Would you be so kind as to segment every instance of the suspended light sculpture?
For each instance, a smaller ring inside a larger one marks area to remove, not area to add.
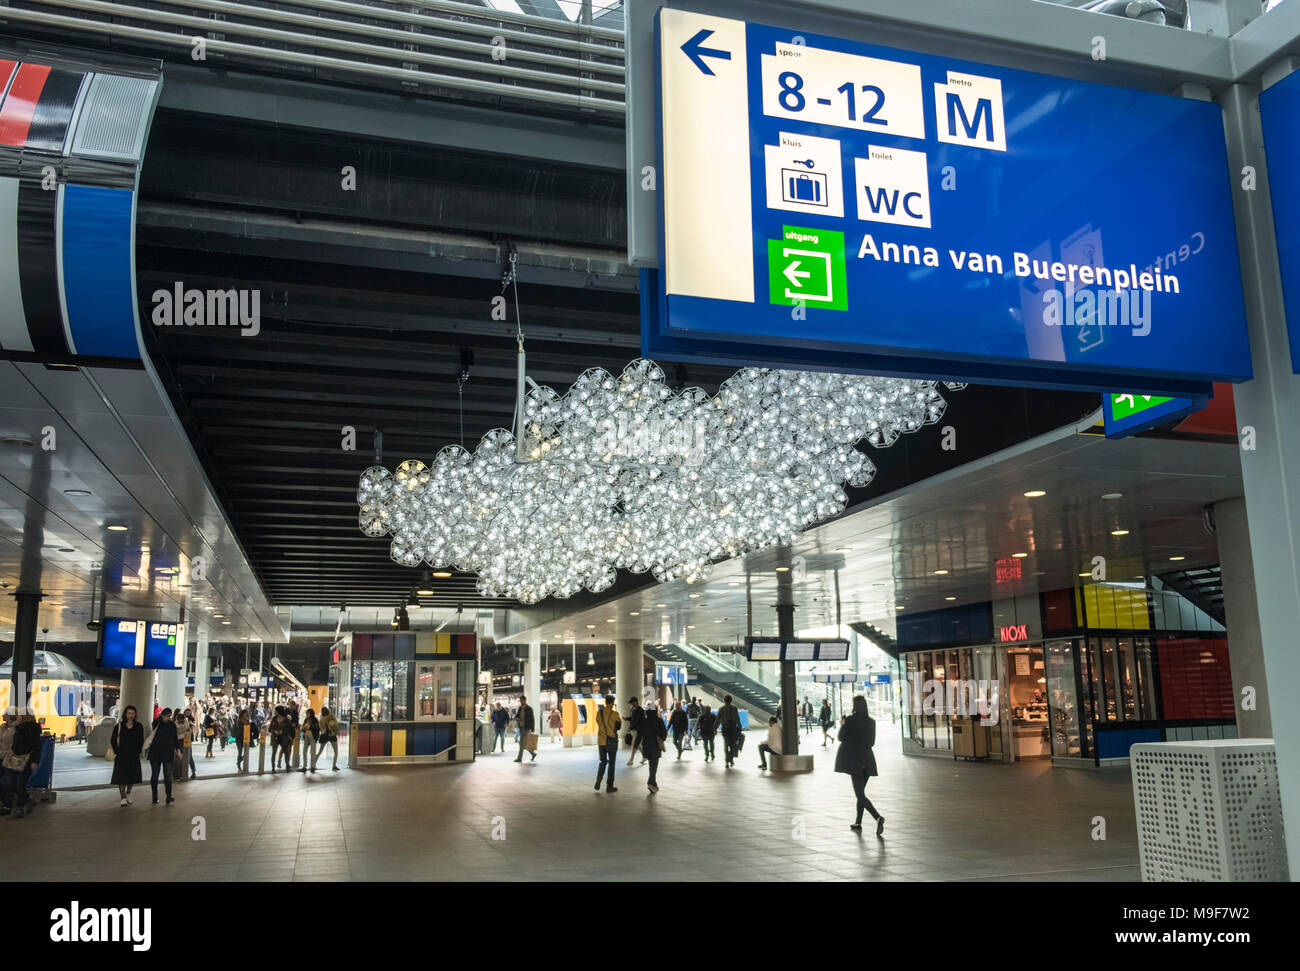
[[[934,381],[744,368],[727,380],[714,396],[694,387],[675,393],[654,361],[636,360],[617,377],[600,368],[584,372],[565,395],[537,385],[518,402],[517,435],[500,428],[486,434],[472,453],[457,444],[443,448],[429,465],[415,459],[402,462],[393,473],[378,464],[361,474],[358,496],[360,529],[369,536],[392,535],[391,557],[400,564],[476,572],[481,594],[528,602],[609,588],[619,568],[652,573],[659,581],[705,579],[712,562],[775,545],[789,545],[804,528],[842,512],[848,498],[841,485],[866,486],[876,473],[873,463],[854,447],[861,439],[878,448],[939,419],[947,405]]]

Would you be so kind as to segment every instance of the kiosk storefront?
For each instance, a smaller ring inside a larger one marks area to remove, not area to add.
[[[337,716],[347,732],[346,744],[351,766],[379,762],[462,762],[474,760],[475,708],[477,693],[477,635],[472,633],[392,632],[352,632],[344,635],[332,648],[329,693],[337,705]]]
[[[1133,585],[1100,583],[1037,596],[1037,617],[1027,619],[1021,603],[1015,623],[1000,623],[1008,605],[997,601],[919,615],[899,622],[900,675],[904,680],[904,754],[955,756],[972,754],[963,737],[974,730],[985,734],[973,751],[996,762],[1049,757],[1054,765],[1096,766],[1127,759],[1132,743],[1151,741],[1237,737],[1226,633],[1223,625],[1173,591]]]

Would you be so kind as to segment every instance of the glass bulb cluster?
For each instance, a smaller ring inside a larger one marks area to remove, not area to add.
[[[549,596],[569,597],[583,588],[599,592],[614,583],[617,568],[653,573],[658,580],[704,580],[712,562],[775,545],[789,545],[802,530],[843,510],[848,499],[842,485],[866,486],[876,468],[855,446],[861,439],[878,448],[939,419],[947,405],[935,382],[767,369],[741,369],[712,396],[695,387],[673,392],[655,362],[638,359],[617,376],[598,368],[583,373],[564,396],[544,386],[527,395],[520,443],[504,428],[487,433],[472,453],[457,445],[442,448],[430,464],[407,459],[393,472],[375,465],[361,475],[358,494],[360,529],[369,536],[392,535],[391,556],[398,564],[475,571],[481,594],[532,603]]]

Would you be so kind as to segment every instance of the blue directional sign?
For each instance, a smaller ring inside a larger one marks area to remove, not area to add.
[[[1194,399],[1135,394],[1104,394],[1102,398],[1105,433],[1107,438],[1125,437],[1178,419],[1207,406],[1208,399],[1203,397]]]
[[[1191,397],[1208,393],[1211,380],[1242,381],[1251,375],[1221,112],[1213,103],[1056,78],[679,10],[662,8],[658,16],[660,163],[660,268],[643,276],[643,351],[650,357],[761,364]]]
[[[1261,93],[1259,101],[1264,133],[1277,244],[1287,316],[1293,372],[1300,373],[1300,182],[1295,177],[1300,168],[1300,72],[1295,72]]]

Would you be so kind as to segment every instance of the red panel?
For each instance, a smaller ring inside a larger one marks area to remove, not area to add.
[[[1058,590],[1047,592],[1044,596],[1045,616],[1044,627],[1045,631],[1056,631],[1069,630],[1074,627],[1074,599],[1072,590]]]
[[[1165,639],[1157,640],[1157,648],[1164,718],[1171,719],[1217,718],[1235,719],[1234,699],[1226,640],[1189,638]]]
[[[0,93],[2,93],[7,85],[11,75],[16,65],[16,61],[0,58]]]
[[[384,756],[384,729],[364,729],[358,731],[357,756]]]
[[[1236,437],[1238,433],[1233,394],[1232,384],[1215,382],[1213,386],[1214,394],[1207,407],[1190,415],[1175,427],[1175,431],[1196,434],[1209,434]]]
[[[42,90],[51,71],[49,66],[27,63],[23,63],[19,67],[3,105],[0,109],[0,145],[21,146],[26,143],[31,122]]]
[[[471,657],[476,655],[476,635],[472,634],[458,634],[454,636],[454,653],[461,656]]]

